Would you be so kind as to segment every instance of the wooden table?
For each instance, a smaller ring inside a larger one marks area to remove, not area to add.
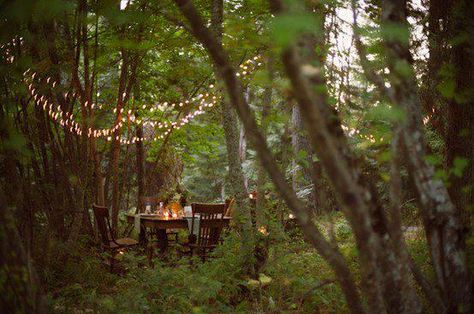
[[[160,216],[155,215],[145,216],[142,215],[140,218],[140,226],[139,240],[142,244],[147,241],[145,231],[146,233],[146,228],[154,229],[157,237],[158,242],[158,246],[161,252],[167,251],[168,243],[166,229],[188,229],[188,221],[185,217],[175,218],[171,217],[167,218]],[[126,214],[127,222],[133,224],[135,223],[135,214]],[[224,217],[223,219],[227,227],[232,217]]]

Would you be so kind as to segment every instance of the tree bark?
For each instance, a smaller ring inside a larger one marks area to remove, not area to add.
[[[114,126],[118,125],[122,120],[123,115],[122,110],[130,97],[131,91],[135,83],[137,66],[138,66],[138,55],[131,55],[122,48],[122,58],[123,62],[119,79],[119,85],[117,97],[117,114]],[[114,133],[113,136],[110,167],[112,179],[112,214],[111,216],[113,233],[116,233],[118,225],[118,216],[120,208],[120,187],[119,174],[120,152],[121,145],[120,140],[122,132],[119,126]]]
[[[456,166],[456,162],[462,161],[467,163],[460,175],[451,175],[450,179],[449,194],[458,212],[467,234],[471,226],[470,221],[472,216],[471,212],[474,207],[474,99],[473,95],[474,85],[474,29],[473,25],[474,15],[474,4],[470,1],[463,1],[455,1],[451,8],[451,20],[452,30],[449,31],[451,38],[461,38],[467,34],[469,35],[467,39],[453,45],[452,52],[452,63],[454,67],[454,73],[455,95],[448,101],[447,110],[446,159],[448,169]]]
[[[237,212],[237,219],[239,226],[243,232],[244,244],[243,246],[245,259],[250,259],[253,252],[253,235],[248,194],[245,177],[242,167],[240,144],[240,135],[237,117],[234,109],[230,103],[225,99],[221,102],[222,114],[222,121],[226,143],[228,163],[229,168],[228,175],[231,191],[231,195],[235,197]],[[223,0],[213,0],[211,19],[211,26],[210,31],[212,31],[215,39],[220,46],[222,43],[224,4]],[[252,261],[248,260],[247,264],[249,267],[248,272],[252,274],[254,270]]]
[[[245,178],[242,167],[241,144],[245,141],[241,140],[245,131],[239,132],[237,116],[234,109],[229,102],[224,100],[222,103],[222,120],[226,143],[229,168],[228,176],[230,180],[231,192],[236,199],[237,208],[244,214],[244,220],[249,208],[248,193],[245,182]],[[217,41],[221,46],[223,28],[222,30],[223,16],[223,0],[213,0],[213,6],[211,18],[211,28]]]
[[[423,131],[420,99],[416,79],[412,71],[409,75],[397,72],[397,68],[401,63],[413,69],[411,64],[412,59],[406,42],[399,41],[392,38],[383,38],[386,49],[388,66],[390,70],[390,80],[394,93],[397,105],[405,110],[407,117],[403,124],[403,129],[402,137],[406,148],[410,174],[415,182],[434,269],[439,287],[443,293],[448,312],[470,312],[472,296],[471,278],[467,267],[464,247],[463,229],[456,211],[445,186],[440,180],[436,179],[433,167],[426,162],[426,145]],[[382,27],[391,27],[395,24],[407,28],[406,11],[406,2],[402,0],[383,1],[382,8]]]
[[[268,117],[270,113],[272,101],[273,86],[274,74],[273,58],[274,57],[270,56],[267,63],[267,69],[269,76],[269,84],[265,87],[263,95],[261,117],[261,127],[262,135],[266,138],[267,134],[268,124],[269,124]],[[263,214],[265,209],[265,195],[266,191],[264,186],[267,180],[266,177],[265,170],[260,163],[257,166],[257,194],[256,205],[257,213]],[[257,220],[259,218],[257,214]]]
[[[136,213],[141,212],[143,208],[143,204],[141,203],[141,199],[144,195],[144,146],[142,141],[136,141],[136,153],[137,175],[137,183],[138,187],[137,196],[137,208]],[[143,126],[139,125],[136,129],[136,136],[140,139],[143,135]]]

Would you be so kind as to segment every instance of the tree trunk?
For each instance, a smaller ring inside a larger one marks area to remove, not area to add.
[[[118,216],[120,207],[119,170],[119,163],[121,143],[120,141],[121,133],[121,129],[119,126],[114,133],[112,143],[111,162],[112,190],[112,214],[111,216],[113,233],[116,234],[118,226]],[[122,111],[125,101],[126,81],[129,64],[129,60],[124,51],[122,51],[123,62],[121,68],[117,98],[117,107],[116,105],[117,114],[114,126],[120,124],[123,116]]]
[[[237,220],[239,225],[243,232],[244,242],[244,255],[249,259],[253,251],[253,234],[251,222],[250,207],[247,188],[246,189],[245,177],[243,172],[240,151],[240,135],[237,117],[234,109],[228,101],[223,100],[221,104],[222,112],[222,120],[226,144],[229,170],[228,175],[231,191],[231,195],[235,198],[237,211]],[[223,5],[223,0],[213,0],[211,23],[211,28],[218,43],[220,46],[222,41]],[[253,263],[247,263],[249,266]],[[253,272],[250,268],[248,271]]]
[[[428,23],[427,29],[428,37],[429,58],[427,61],[427,70],[426,79],[420,87],[420,96],[423,106],[423,113],[429,117],[428,123],[444,140],[446,137],[447,125],[446,121],[447,111],[447,102],[439,93],[438,87],[442,80],[440,70],[449,58],[449,50],[447,46],[448,35],[449,15],[445,13],[449,12],[452,1],[440,0],[429,0]]]
[[[292,127],[292,147],[293,147],[292,176],[293,189],[296,191],[300,191],[303,189],[309,189],[311,190],[307,198],[310,205],[314,207],[313,213],[317,211],[317,197],[315,187],[317,182],[321,181],[321,177],[315,176],[312,175],[313,160],[313,154],[305,132],[305,128],[300,109],[297,104],[292,106],[292,117],[291,121]],[[314,183],[312,179],[318,179]]]
[[[401,63],[413,69],[411,63],[412,59],[407,44],[392,38],[385,38],[384,43],[386,48],[388,64],[391,74],[391,82],[394,92],[396,103],[405,110],[407,117],[403,124],[402,137],[405,145],[410,172],[415,183],[434,269],[438,284],[444,296],[448,312],[470,312],[472,294],[471,279],[466,261],[463,231],[458,215],[445,186],[440,180],[436,179],[434,169],[426,160],[426,144],[423,131],[420,99],[416,81],[413,71],[408,75],[396,71]],[[401,0],[383,1],[382,8],[382,27],[393,27],[393,23],[403,27],[407,27],[406,12],[406,2]]]
[[[459,174],[451,175],[450,180],[449,193],[452,200],[459,213],[464,228],[471,228],[470,220],[474,206],[474,99],[473,95],[474,85],[474,30],[472,26],[474,18],[474,4],[470,1],[456,1],[451,10],[451,21],[452,25],[451,38],[460,38],[468,32],[468,39],[454,44],[452,50],[452,63],[454,67],[454,78],[455,88],[454,95],[448,103],[447,110],[446,159],[448,168],[458,168]],[[458,166],[461,162],[465,167]]]
[[[136,153],[137,175],[137,183],[138,187],[137,196],[137,208],[136,213],[141,212],[143,205],[141,203],[141,199],[144,195],[144,149],[142,141],[136,141]],[[136,136],[140,139],[143,135],[143,126],[139,125],[136,129]]]
[[[223,117],[222,121],[226,143],[228,163],[229,168],[228,177],[231,189],[230,194],[235,197],[237,208],[240,212],[241,226],[245,233],[251,232],[250,224],[251,224],[249,207],[248,194],[245,184],[245,179],[239,153],[239,140],[240,136],[238,128],[237,118],[233,108],[228,101],[222,101],[222,111]]]
[[[270,56],[267,63],[267,70],[269,74],[269,82],[264,91],[263,96],[262,104],[261,121],[261,126],[262,134],[265,138],[267,135],[267,131],[269,122],[268,117],[270,113],[272,102],[272,98],[274,74],[273,60],[272,56]],[[257,167],[257,191],[256,208],[258,212],[262,217],[266,208],[265,195],[266,191],[264,186],[267,180],[264,168],[258,162]],[[262,221],[267,221],[267,219],[262,219]],[[257,221],[259,218],[257,214]]]

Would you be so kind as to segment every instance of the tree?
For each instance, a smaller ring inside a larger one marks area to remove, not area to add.
[[[298,51],[290,44],[283,52],[283,63],[290,79],[298,102],[304,116],[311,142],[330,180],[345,214],[352,226],[360,254],[361,269],[364,281],[364,293],[369,303],[368,312],[420,312],[420,303],[406,276],[409,261],[394,253],[394,229],[399,230],[401,226],[388,225],[388,221],[373,185],[360,169],[361,160],[356,159],[351,152],[336,113],[329,108],[326,93],[313,93],[310,82],[324,82],[320,71],[304,71]],[[434,231],[434,236],[425,216],[425,225],[435,264],[440,253],[451,272],[460,282],[456,288],[451,280],[452,295],[447,295],[444,301],[448,308],[452,307],[453,298],[466,303],[457,310],[465,310],[469,307],[470,284],[461,278],[469,278],[459,236],[458,224],[444,186],[433,177],[433,171],[423,159],[423,137],[420,132],[421,117],[415,104],[419,102],[414,82],[405,77],[391,82],[395,90],[386,89],[382,79],[373,72],[367,71],[368,75],[386,96],[397,105],[405,106],[408,124],[403,125],[402,138],[408,151],[411,174],[417,184],[417,191],[421,201],[422,212],[441,215],[436,209],[438,205],[449,209],[445,230]],[[175,0],[183,14],[188,20],[194,35],[207,49],[225,83],[230,98],[273,182],[295,215],[305,234],[324,258],[332,265],[353,312],[363,312],[359,296],[347,288],[354,286],[351,275],[338,251],[325,240],[308,219],[308,212],[296,197],[279,171],[256,124],[251,111],[243,96],[242,88],[229,61],[227,54],[204,25],[198,13],[189,0]],[[404,3],[387,2],[383,5],[382,24],[403,25]],[[390,67],[393,73],[396,60],[407,60],[408,49],[385,38]],[[285,10],[279,1],[272,1],[273,11],[281,13]],[[441,233],[446,241],[442,247],[433,242]],[[444,196],[440,203],[433,198],[435,190]],[[367,60],[359,48],[362,65],[367,69]],[[462,266],[454,270],[454,260],[460,262]],[[396,90],[403,85],[404,91]]]
[[[228,176],[231,188],[231,193],[235,198],[237,207],[239,212],[237,216],[240,221],[238,224],[242,231],[242,235],[244,243],[244,253],[248,260],[249,270],[250,274],[254,272],[252,265],[253,239],[253,233],[250,216],[250,206],[248,197],[248,193],[245,182],[245,177],[242,168],[242,162],[240,156],[240,133],[238,127],[238,122],[235,111],[228,101],[224,99],[221,103],[222,107],[222,121],[226,142],[227,153],[229,169]],[[224,9],[224,4],[223,0],[214,0],[212,5],[211,22],[211,29],[217,41],[222,45],[222,28]]]

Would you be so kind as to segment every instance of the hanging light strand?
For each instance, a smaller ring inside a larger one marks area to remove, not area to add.
[[[157,110],[164,111],[169,108],[174,109],[178,109],[184,107],[189,107],[194,108],[183,117],[176,121],[160,121],[152,119],[145,120],[135,117],[136,110],[122,108],[118,111],[116,107],[111,111],[115,114],[119,113],[125,116],[109,128],[100,129],[91,127],[84,126],[76,120],[73,113],[64,111],[59,105],[55,105],[53,101],[46,96],[40,93],[40,88],[36,84],[44,83],[52,92],[61,93],[62,89],[59,83],[50,77],[43,78],[38,73],[33,71],[29,68],[23,74],[23,80],[27,87],[29,93],[34,100],[35,105],[42,109],[48,114],[49,118],[59,124],[66,130],[79,136],[84,136],[98,138],[104,137],[107,141],[118,140],[122,144],[131,144],[141,141],[162,139],[166,136],[171,133],[173,129],[179,129],[188,124],[196,117],[203,114],[208,110],[216,105],[220,99],[213,83],[208,86],[208,91],[186,100],[179,102],[164,102],[156,104],[146,105],[139,106],[138,110],[147,110],[150,112]],[[149,137],[144,136],[140,137],[135,136],[130,139],[115,135],[116,131],[122,127],[125,122],[145,126],[150,126],[157,130],[163,130],[159,134]],[[239,66],[239,70],[236,74],[237,77],[244,77],[248,76],[259,67],[262,66],[261,57],[258,55],[245,61]],[[15,58],[12,52],[15,47],[23,45],[24,41],[22,37],[15,38],[10,42],[0,46],[0,49],[4,49],[4,56],[7,63],[13,63]],[[87,109],[103,109],[106,105],[86,101],[84,104]],[[67,92],[63,94],[65,99],[72,97],[76,98],[80,95],[76,92]]]

